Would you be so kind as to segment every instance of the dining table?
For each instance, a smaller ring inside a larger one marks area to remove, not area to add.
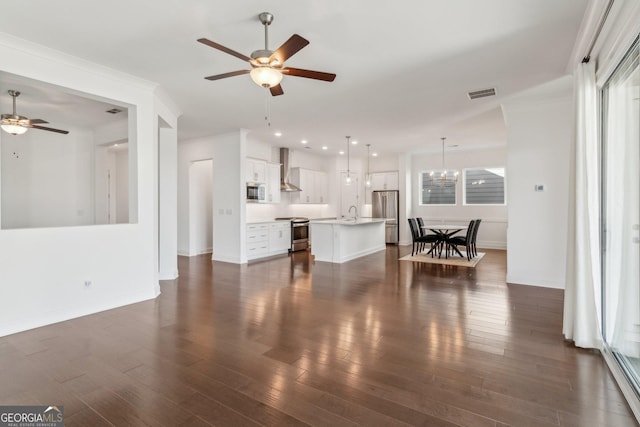
[[[443,245],[447,244],[449,238],[450,238],[459,232],[468,229],[468,225],[435,224],[427,224],[420,227],[424,230],[429,230],[436,234],[439,238],[439,244],[434,245],[426,254],[431,254],[434,249],[440,247],[438,257],[441,257],[442,249]],[[458,249],[454,244],[452,247],[455,252],[461,257],[463,257],[462,253]],[[445,250],[445,257],[448,258],[448,250]]]

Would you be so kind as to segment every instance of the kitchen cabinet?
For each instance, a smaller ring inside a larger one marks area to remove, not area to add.
[[[305,204],[324,204],[328,203],[328,196],[327,192],[328,186],[328,175],[324,172],[311,170],[300,168],[291,168],[291,180],[293,184],[301,188],[301,191],[292,194],[292,203]]]
[[[246,181],[251,182],[266,183],[267,163],[266,161],[257,159],[246,158]]]
[[[284,222],[280,221],[275,223],[269,224],[269,252],[274,254],[281,253],[287,253],[291,247],[291,225],[289,221]]]
[[[381,172],[371,173],[371,187],[365,188],[365,204],[372,204],[372,191],[399,190],[399,177],[397,171],[393,171],[389,172]]]
[[[280,163],[268,163],[266,166],[267,183],[266,192],[266,203],[280,203],[281,201],[280,183],[281,179],[280,175],[281,171]]]
[[[385,172],[371,173],[372,191],[399,190],[399,183],[398,174],[397,170],[392,172]]]
[[[247,259],[250,260],[279,254],[288,253],[291,243],[291,225],[290,221],[273,221],[261,223],[246,224],[246,245]]]

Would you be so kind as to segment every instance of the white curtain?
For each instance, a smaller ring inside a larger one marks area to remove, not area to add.
[[[599,238],[599,174],[597,88],[595,78],[595,63],[580,63],[574,74],[575,82],[574,91],[576,116],[575,131],[575,154],[573,168],[573,183],[575,197],[570,206],[567,276],[564,304],[563,333],[566,339],[573,340],[577,346],[588,348],[603,348],[600,329],[601,307],[600,255]]]

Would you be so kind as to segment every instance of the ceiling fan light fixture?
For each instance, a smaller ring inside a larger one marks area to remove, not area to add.
[[[24,126],[29,124],[29,120],[24,117],[15,115],[7,114],[2,114],[0,125],[0,128],[6,132],[15,135],[20,135],[26,133],[29,128]]]
[[[22,126],[18,124],[10,123],[2,123],[0,126],[1,129],[6,132],[13,135],[19,135],[23,134],[27,132],[28,128]]]
[[[250,75],[253,81],[258,85],[262,87],[270,88],[279,85],[283,77],[282,73],[278,70],[267,66],[263,66],[251,69]]]

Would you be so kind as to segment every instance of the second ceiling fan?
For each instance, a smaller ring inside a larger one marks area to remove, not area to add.
[[[283,75],[287,75],[331,82],[336,78],[335,74],[289,67],[284,67],[284,62],[307,45],[309,41],[296,34],[293,35],[275,51],[268,50],[268,27],[273,21],[273,14],[264,11],[258,17],[265,29],[265,48],[252,52],[251,58],[205,38],[198,39],[199,42],[248,62],[253,69],[247,70],[241,70],[205,77],[208,80],[216,80],[239,75],[250,74],[254,82],[260,86],[268,88],[273,96],[283,95],[284,91],[280,85]]]

